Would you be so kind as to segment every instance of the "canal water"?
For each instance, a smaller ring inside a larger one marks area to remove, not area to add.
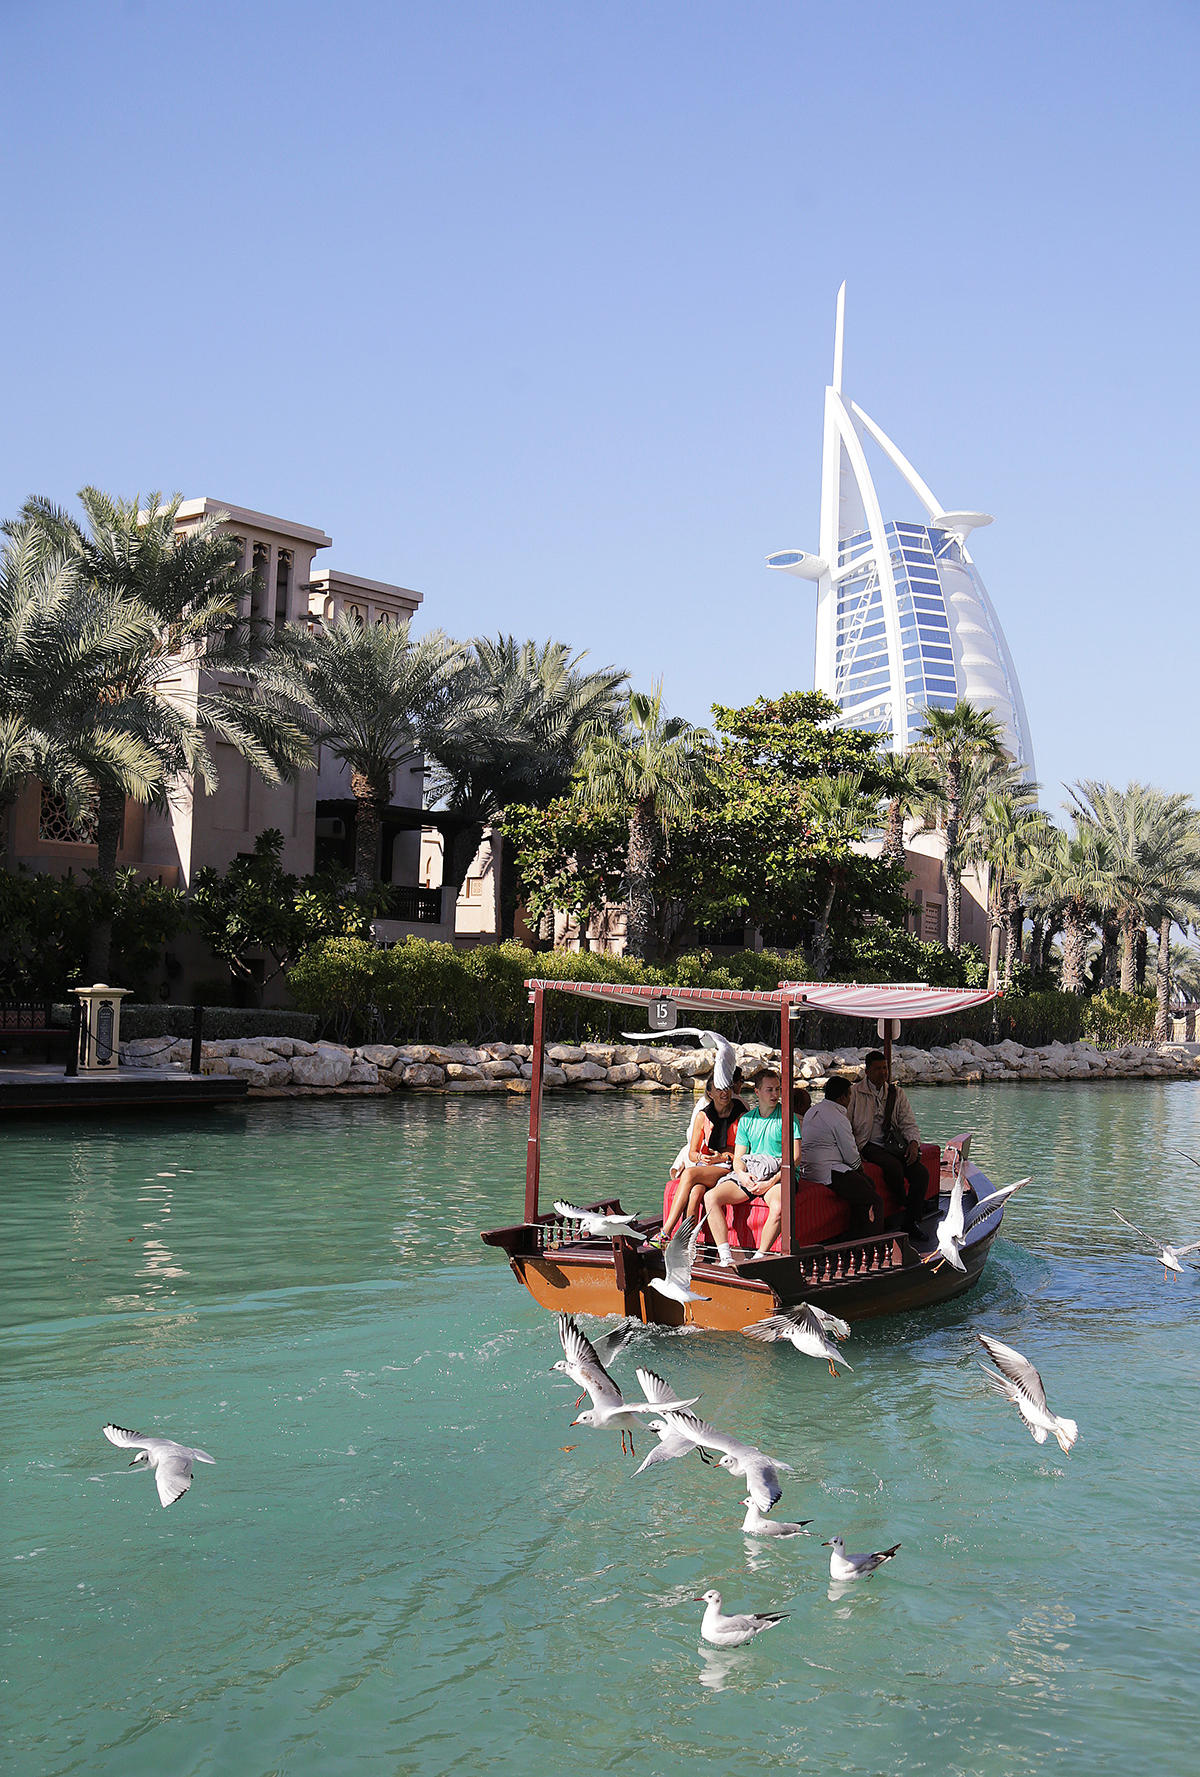
[[[857,1327],[838,1381],[821,1364],[738,1335],[640,1333],[616,1373],[648,1361],[708,1416],[792,1464],[780,1513],[813,1520],[813,1538],[774,1547],[742,1538],[739,1484],[689,1457],[635,1477],[616,1435],[571,1428],[575,1390],[549,1368],[560,1354],[554,1329],[477,1231],[518,1217],[524,1161],[524,1102],[443,1097],[291,1103],[145,1123],[40,1122],[3,1133],[3,1752],[9,1776],[236,1777],[488,1773],[763,1771],[977,1773],[1191,1771],[1200,1727],[1200,1543],[1194,1518],[1200,1437],[1200,1276],[1170,1284],[1111,1215],[1115,1204],[1149,1229],[1200,1237],[1200,1172],[1173,1150],[1200,1155],[1200,1085],[1146,1082],[913,1092],[923,1129],[939,1140],[973,1126],[976,1156],[998,1183],[1030,1171],[976,1293],[935,1312]],[[620,1194],[628,1209],[653,1209],[687,1109],[668,1098],[551,1099],[544,1174],[551,1193]],[[982,1327],[1023,1350],[1041,1367],[1052,1407],[1080,1422],[1074,1454],[1035,1445],[1014,1411],[982,1384],[973,1333]],[[172,1509],[100,1434],[105,1420],[198,1443],[217,1459]],[[786,1622],[741,1651],[702,1651],[696,1595],[716,1585],[730,1608],[789,1611]],[[823,1539],[841,1533],[854,1550],[902,1543],[900,1555],[872,1580],[831,1599]]]

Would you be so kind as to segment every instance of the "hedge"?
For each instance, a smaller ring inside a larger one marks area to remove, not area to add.
[[[808,972],[801,957],[746,951],[714,961],[707,955],[685,955],[669,966],[655,967],[631,958],[591,952],[533,952],[513,941],[461,951],[448,944],[410,938],[387,949],[358,939],[330,939],[308,950],[288,974],[294,1002],[319,1021],[322,1033],[339,1041],[436,1042],[530,1041],[531,1015],[524,980],[532,978],[774,990],[782,980],[803,980]],[[1010,1038],[1026,1046],[1090,1039],[1105,1046],[1150,1039],[1154,1018],[1154,1002],[1142,996],[1098,995],[1089,1000],[1052,991],[1012,997],[948,1018],[906,1024],[902,1041],[924,1048],[951,1044],[968,1036],[985,1043]],[[638,1011],[553,993],[545,999],[546,1034],[551,1041],[610,1041],[645,1024]],[[873,1026],[862,1020],[808,1013],[797,1020],[797,1043],[810,1049],[857,1047],[873,1040]],[[717,1015],[720,1029],[736,1041],[778,1043],[778,1020],[773,1014]]]
[[[203,1038],[208,1040],[249,1038],[259,1036],[287,1036],[310,1041],[315,1038],[319,1024],[318,1017],[303,1011],[206,1006],[203,1015]],[[128,1001],[122,1007],[120,1031],[122,1040],[159,1037],[189,1038],[192,1033],[193,1010],[191,1006],[155,1004],[137,1004]],[[55,1022],[70,1023],[70,1006],[55,1006]]]

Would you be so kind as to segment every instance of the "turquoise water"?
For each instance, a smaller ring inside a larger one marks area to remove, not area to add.
[[[913,1092],[921,1124],[936,1139],[975,1127],[975,1154],[998,1182],[1031,1170],[976,1294],[928,1315],[856,1329],[845,1375],[737,1335],[640,1333],[616,1373],[648,1359],[709,1415],[793,1464],[780,1511],[814,1519],[814,1538],[774,1548],[742,1539],[738,1484],[688,1458],[634,1478],[616,1435],[570,1429],[575,1390],[548,1370],[559,1353],[553,1327],[477,1233],[519,1215],[526,1106],[509,1100],[304,1101],[146,1124],[43,1123],[4,1132],[3,1462],[5,1635],[2,1765],[16,1777],[426,1773],[746,1770],[991,1773],[1190,1771],[1200,1722],[1200,1552],[1192,1521],[1199,1447],[1200,1276],[1169,1286],[1110,1215],[1115,1203],[1147,1227],[1200,1236],[1200,1174],[1169,1149],[1200,1153],[1200,1086],[1132,1083]],[[668,1099],[551,1100],[545,1174],[552,1192],[584,1176],[637,1210],[653,1207],[686,1110]],[[1042,1368],[1052,1406],[1080,1421],[1074,1454],[1035,1445],[1013,1411],[982,1386],[971,1334],[979,1326],[1020,1347]],[[218,1459],[170,1511],[99,1431],[105,1419],[201,1444]],[[702,1652],[695,1595],[716,1584],[732,1609],[787,1609],[790,1620],[742,1651]],[[841,1533],[852,1548],[904,1545],[882,1574],[831,1602],[821,1538]]]

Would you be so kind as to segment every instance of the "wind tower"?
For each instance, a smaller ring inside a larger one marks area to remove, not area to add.
[[[951,708],[960,697],[992,713],[1001,726],[1007,750],[1032,780],[1034,760],[1023,698],[1006,638],[965,541],[973,530],[993,522],[985,512],[945,509],[893,441],[843,390],[845,282],[837,297],[832,381],[825,391],[819,553],[785,550],[767,557],[768,566],[817,584],[815,684],[838,704],[843,725],[879,733],[893,750],[905,749],[917,738],[926,708]],[[898,472],[925,513],[923,521],[885,520],[867,458],[867,447],[879,450]]]

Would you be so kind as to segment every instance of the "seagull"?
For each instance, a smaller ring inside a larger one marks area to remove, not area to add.
[[[627,1404],[619,1388],[604,1368],[593,1346],[570,1316],[559,1316],[559,1329],[565,1353],[564,1369],[592,1398],[593,1405],[573,1421],[572,1425],[621,1430],[623,1453],[629,1437],[630,1454],[634,1453],[631,1433],[644,1422],[639,1416],[645,1414],[663,1415],[667,1409],[680,1409],[693,1405],[698,1397],[680,1400],[666,1382],[652,1371],[640,1368],[635,1372],[646,1398],[643,1402]]]
[[[838,1317],[805,1303],[800,1303],[794,1308],[743,1329],[746,1334],[764,1342],[785,1341],[792,1343],[798,1352],[827,1360],[830,1374],[836,1378],[835,1360],[843,1363],[847,1369],[852,1369],[828,1335],[844,1340],[851,1333],[849,1324]]]
[[[750,1613],[724,1614],[721,1609],[722,1598],[719,1591],[709,1590],[694,1601],[707,1604],[700,1630],[701,1638],[718,1647],[732,1647],[744,1644],[760,1633],[785,1620],[789,1613]]]
[[[961,1173],[955,1180],[951,1191],[947,1213],[938,1223],[936,1229],[936,1243],[941,1256],[933,1268],[937,1269],[946,1262],[959,1272],[966,1273],[966,1267],[958,1251],[965,1229],[963,1202],[964,1183]]]
[[[718,1032],[692,1027],[677,1027],[670,1032],[654,1031],[620,1033],[629,1041],[641,1041],[663,1037],[695,1036],[704,1047],[715,1049],[716,1053],[711,1083],[719,1089],[728,1089],[732,1084],[737,1065],[736,1051],[732,1043]]]
[[[589,1342],[592,1350],[603,1366],[609,1363],[624,1350],[631,1340],[635,1329],[639,1323],[629,1319],[620,1323],[617,1327]],[[557,1361],[552,1367],[552,1371],[566,1373],[582,1388],[586,1387],[578,1376],[573,1375],[570,1363],[565,1358]],[[575,1403],[576,1408],[582,1403],[584,1396],[581,1392]]]
[[[742,1530],[744,1535],[777,1538],[790,1538],[798,1535],[809,1536],[812,1532],[807,1528],[813,1520],[807,1520],[789,1523],[768,1518],[759,1509],[752,1497],[748,1496],[743,1503],[747,1508]]]
[[[936,1238],[940,1257],[933,1268],[938,1269],[944,1262],[961,1272],[967,1271],[960,1252],[966,1234],[1015,1192],[1031,1181],[1031,1175],[993,1192],[978,1201],[967,1217],[964,1212],[963,1199],[964,1181],[960,1175],[955,1181],[951,1191],[947,1213],[937,1225]]]
[[[178,1501],[191,1486],[193,1461],[215,1463],[211,1455],[200,1449],[183,1445],[170,1439],[144,1436],[110,1423],[102,1428],[105,1436],[117,1447],[139,1449],[129,1466],[147,1466],[153,1469],[161,1505],[165,1508]]]
[[[1056,1415],[1049,1410],[1042,1380],[1037,1370],[1020,1352],[981,1332],[978,1337],[999,1370],[999,1376],[982,1365],[985,1375],[994,1388],[1014,1404],[1039,1445],[1045,1443],[1048,1432],[1054,1434],[1064,1454],[1069,1453],[1079,1433],[1076,1421]]]
[[[579,1222],[584,1233],[591,1237],[637,1237],[631,1225],[637,1219],[636,1215],[629,1215],[583,1209],[561,1200],[556,1200],[553,1206],[556,1212],[565,1219]]]
[[[781,1468],[790,1472],[790,1465],[772,1458],[757,1448],[743,1443],[722,1432],[692,1413],[675,1409],[663,1409],[662,1416],[668,1430],[689,1438],[695,1445],[722,1452],[717,1466],[745,1479],[748,1491],[761,1513],[769,1513],[778,1502],[782,1491],[778,1472]]]
[[[655,1447],[642,1461],[635,1473],[640,1474],[650,1467],[694,1452],[703,1458],[703,1452],[692,1439],[670,1429],[662,1419],[652,1419],[647,1428],[654,1433],[658,1441]]]
[[[895,1556],[902,1544],[898,1543],[885,1550],[847,1555],[843,1538],[838,1536],[822,1544],[831,1548],[830,1567],[830,1578],[837,1583],[870,1575],[885,1562]]]
[[[699,1235],[699,1222],[690,1217],[683,1219],[662,1251],[666,1274],[665,1278],[649,1278],[649,1286],[669,1299],[684,1304],[697,1301],[708,1301],[712,1298],[691,1290],[691,1274],[695,1264]]]
[[[1164,1267],[1164,1281],[1168,1281],[1172,1276],[1179,1277],[1185,1268],[1181,1262],[1188,1253],[1200,1250],[1200,1239],[1181,1246],[1168,1244],[1142,1230],[1122,1215],[1120,1211],[1114,1209],[1114,1213],[1122,1223],[1159,1250],[1159,1261]]]

